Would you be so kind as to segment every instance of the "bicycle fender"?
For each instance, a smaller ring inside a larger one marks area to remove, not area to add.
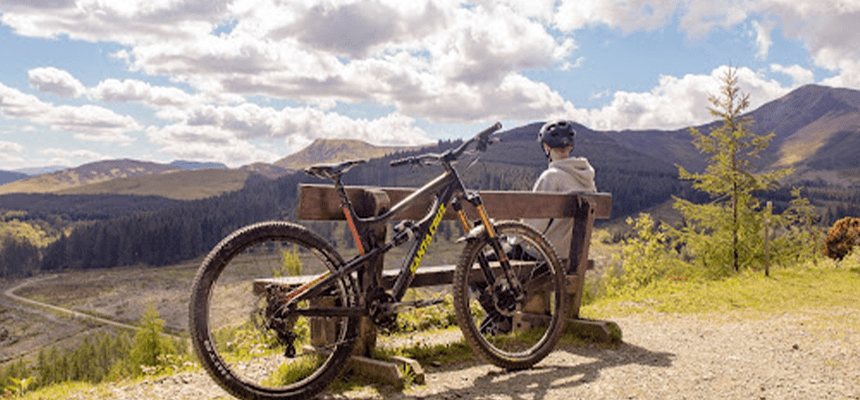
[[[479,225],[470,230],[467,234],[457,239],[455,243],[463,243],[469,241],[475,240],[479,238],[484,234],[485,230],[483,225]]]

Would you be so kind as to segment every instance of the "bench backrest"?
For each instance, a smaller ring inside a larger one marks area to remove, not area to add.
[[[608,193],[558,193],[519,191],[478,191],[490,216],[497,219],[542,218],[574,217],[579,201],[587,201],[594,213],[594,217],[598,219],[610,218],[612,196]],[[301,184],[299,188],[298,205],[296,209],[296,220],[345,220],[339,198],[332,185],[310,184]],[[388,197],[392,206],[415,191],[415,188],[381,188],[365,186],[347,186],[346,190],[351,200],[358,207],[362,195],[369,190],[383,191]],[[421,219],[429,208],[429,201],[404,210],[396,219]],[[445,216],[446,219],[456,219],[455,213],[449,208]],[[466,212],[470,215],[477,216],[467,203]]]

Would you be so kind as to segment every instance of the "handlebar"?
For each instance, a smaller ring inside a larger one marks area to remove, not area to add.
[[[502,128],[501,123],[497,122],[496,123],[480,132],[476,135],[465,142],[455,149],[449,150],[441,154],[429,153],[420,155],[391,161],[389,166],[396,167],[405,165],[420,164],[427,162],[436,162],[440,161],[450,163],[457,160],[465,151],[468,146],[474,142],[478,142],[475,150],[485,152],[489,143],[490,135]]]
[[[440,159],[441,155],[434,153],[427,153],[421,155],[410,157],[405,158],[391,161],[389,166],[396,167],[405,165],[420,164],[426,162],[438,161]]]

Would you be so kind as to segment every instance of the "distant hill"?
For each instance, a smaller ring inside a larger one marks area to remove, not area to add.
[[[170,163],[171,166],[184,170],[216,169],[229,169],[226,165],[222,163],[212,162],[201,162],[193,161],[177,160]]]
[[[767,103],[745,115],[755,121],[747,128],[760,135],[775,133],[770,146],[761,156],[759,163],[761,169],[792,167],[795,171],[794,180],[822,180],[828,183],[841,185],[860,184],[860,158],[857,153],[860,148],[860,91],[814,85],[805,85],[778,99]],[[654,130],[605,132],[626,147],[659,159],[678,164],[692,170],[701,171],[709,162],[694,148],[687,128],[673,131],[660,131]],[[707,133],[721,122],[717,121],[696,127],[703,133]]]
[[[0,186],[0,194],[11,193],[55,193],[69,188],[117,179],[162,173],[179,169],[169,165],[126,159],[102,161],[86,164],[79,167],[31,177]]]
[[[88,194],[158,196],[178,200],[193,200],[211,197],[227,192],[239,190],[244,186],[250,172],[245,170],[213,169],[199,169],[201,170],[171,171],[166,173],[145,175],[114,179],[70,188],[53,192],[57,194],[68,194],[81,195]]]
[[[23,173],[10,171],[0,171],[0,185],[26,178],[28,175]]]
[[[291,170],[302,170],[309,166],[320,163],[332,163],[355,159],[369,159],[382,157],[389,154],[421,148],[421,146],[411,147],[383,146],[376,146],[359,140],[349,139],[317,139],[312,144],[298,152],[277,161],[273,164],[279,167]]]
[[[61,166],[56,165],[52,166],[47,166],[37,167],[23,168],[15,170],[14,172],[19,172],[31,176],[59,171],[70,168],[66,166]]]
[[[256,163],[248,165],[239,168],[251,173],[255,173],[270,179],[274,179],[278,178],[287,174],[294,173],[295,170],[284,168],[273,164],[261,163]]]
[[[353,139],[318,139],[309,146],[272,164],[258,163],[228,170],[224,164],[180,160],[167,165],[131,160],[100,161],[75,168],[29,177],[17,175],[0,175],[15,180],[0,186],[0,193],[133,194],[162,196],[174,199],[196,199],[238,189],[252,173],[274,180],[317,163],[329,163],[352,159],[374,159],[401,152],[417,151],[423,147],[376,146]],[[817,181],[845,186],[860,184],[860,114],[860,91],[807,85],[746,114],[755,120],[749,129],[760,134],[775,133],[771,145],[758,162],[761,169],[792,167],[795,171],[794,180]],[[636,181],[638,185],[654,184],[665,185],[677,178],[677,164],[694,171],[702,171],[709,161],[693,146],[689,130],[647,130],[599,131],[577,124],[577,144],[574,154],[587,157],[596,168],[599,190],[612,190],[621,195],[638,195],[628,182]],[[502,141],[480,157],[484,168],[496,168],[494,187],[505,189],[529,189],[529,184],[546,165],[546,160],[535,141],[541,122],[537,122],[498,133]],[[417,183],[420,178],[397,171],[395,176],[402,176],[394,184]],[[717,126],[720,121],[695,127],[705,134]]]
[[[157,196],[179,200],[189,200],[209,197],[242,188],[249,175],[255,171],[251,169],[227,169],[226,165],[219,163],[208,163],[189,161],[175,161],[170,164],[162,164],[124,159],[97,162],[83,165],[79,167],[36,176],[28,177],[0,186],[0,194],[15,193],[42,193],[88,195],[124,195]],[[270,177],[279,176],[274,172],[269,172]],[[272,167],[275,171],[281,168]]]

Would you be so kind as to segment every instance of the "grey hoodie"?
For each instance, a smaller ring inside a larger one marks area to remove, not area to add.
[[[542,191],[555,192],[584,192],[593,193],[597,192],[594,181],[595,171],[586,158],[571,157],[569,158],[550,162],[548,168],[540,175],[533,188],[534,192]],[[557,218],[555,219],[526,219],[525,222],[533,226],[547,237],[554,246],[560,259],[568,259],[569,255],[573,224],[573,218]]]

